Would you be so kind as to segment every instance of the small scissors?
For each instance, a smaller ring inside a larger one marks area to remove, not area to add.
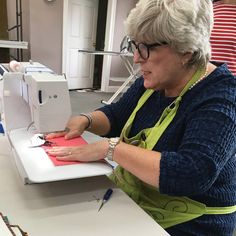
[[[45,139],[45,135],[41,134],[38,134],[34,135],[31,139],[31,144],[33,145],[29,146],[33,148],[36,147],[47,146],[51,146],[55,144],[54,142],[49,141]]]

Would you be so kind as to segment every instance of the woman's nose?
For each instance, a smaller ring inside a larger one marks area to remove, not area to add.
[[[143,62],[144,60],[140,55],[137,49],[134,51],[134,53],[133,60],[135,64],[137,64]]]

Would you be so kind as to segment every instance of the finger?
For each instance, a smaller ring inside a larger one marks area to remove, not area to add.
[[[82,133],[78,132],[78,130],[72,130],[66,134],[65,135],[65,139],[70,139],[75,138],[80,136],[81,134]]]
[[[59,137],[65,136],[66,132],[64,131],[62,132],[56,132],[44,135],[46,136],[46,139],[51,139]]]
[[[62,161],[79,161],[75,159],[77,158],[76,157],[72,155],[68,155],[66,156],[56,156],[56,159]]]
[[[71,155],[72,153],[68,148],[58,147],[54,147],[50,149],[47,149],[46,151],[49,155],[58,156],[64,156]]]

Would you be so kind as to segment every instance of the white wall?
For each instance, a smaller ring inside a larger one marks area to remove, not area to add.
[[[115,23],[115,27],[114,36],[115,34],[113,45],[113,51],[120,51],[120,44],[122,40],[125,35],[124,22],[128,15],[130,11],[135,5],[137,2],[137,0],[131,0],[127,1],[121,0],[117,0],[116,17]],[[120,58],[120,57],[113,56],[112,58],[111,69],[110,77],[115,77],[113,78],[122,77],[127,77],[130,75],[129,74]]]
[[[63,18],[63,0],[57,0],[50,3],[43,0],[31,0],[29,5],[30,9],[30,38],[31,58],[33,61],[37,61],[48,66],[56,72],[60,74],[62,70],[62,40]]]
[[[55,72],[60,74],[62,70],[62,47],[63,25],[63,0],[58,0],[48,3],[43,0],[22,0],[23,22],[23,40],[28,41],[30,50],[24,51],[24,59],[31,59],[46,65],[55,71]],[[116,19],[114,35],[113,50],[118,52],[120,49],[120,43],[125,34],[123,23],[127,16],[131,8],[135,6],[137,0],[117,0]],[[127,77],[129,74],[125,68],[120,58],[118,57],[113,57],[112,60],[110,77]],[[7,0],[8,7],[9,27],[16,24],[15,19],[15,0]],[[12,31],[11,40],[15,37],[14,33]]]

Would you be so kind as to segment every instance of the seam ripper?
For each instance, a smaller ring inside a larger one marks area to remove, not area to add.
[[[106,192],[103,197],[102,202],[98,210],[99,212],[100,210],[103,206],[110,198],[113,192],[113,191],[110,187]]]

